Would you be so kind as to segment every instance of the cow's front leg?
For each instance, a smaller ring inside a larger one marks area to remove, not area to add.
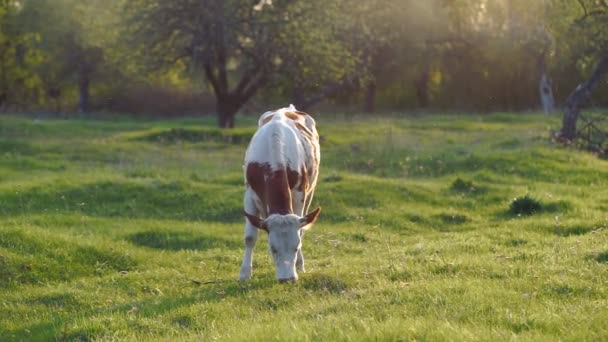
[[[246,280],[251,278],[252,272],[252,266],[253,250],[256,244],[258,231],[251,223],[246,220],[245,229],[245,236],[244,240],[245,246],[245,250],[243,259],[240,271],[239,280]]]
[[[304,192],[298,191],[296,190],[292,192],[292,197],[294,209],[295,213],[301,217],[305,215],[308,208],[312,199],[312,191],[309,196],[306,196]],[[301,272],[305,272],[303,252],[301,247],[297,252],[296,265],[296,269]],[[300,240],[303,241],[304,231],[302,228],[300,231]]]
[[[250,223],[246,217],[245,220],[245,234],[244,238],[245,250],[239,276],[239,280],[246,280],[252,277],[252,264],[253,252],[258,236],[258,229]],[[253,215],[257,215],[258,211],[255,205],[255,201],[252,193],[248,190],[245,195],[244,206],[245,211]]]
[[[304,263],[304,259],[302,251],[302,248],[299,248],[297,252],[296,267],[297,271],[302,272],[306,272],[305,270]],[[302,242],[304,231],[302,230],[300,230],[300,238]]]

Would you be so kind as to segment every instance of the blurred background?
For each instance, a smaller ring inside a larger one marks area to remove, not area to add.
[[[473,112],[544,110],[549,113],[563,105],[569,94],[593,72],[608,46],[608,4],[600,0],[251,0],[0,0],[0,112],[35,112],[68,116],[78,113],[107,112],[159,117],[171,117],[198,114],[217,115],[219,127],[233,127],[236,113],[256,113],[292,103],[302,110],[336,110],[368,113],[413,110]],[[608,105],[608,83],[599,83],[590,103],[597,107]]]

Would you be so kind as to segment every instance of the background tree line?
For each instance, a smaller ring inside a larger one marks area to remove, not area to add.
[[[158,115],[179,115],[197,113],[217,113],[219,126],[232,127],[237,111],[293,103],[304,110],[321,102],[368,112],[380,110],[406,110],[422,108],[465,111],[524,110],[540,108],[542,93],[546,102],[554,97],[561,106],[576,86],[590,76],[606,54],[608,43],[608,4],[601,0],[306,0],[0,0],[0,111],[42,110],[60,112],[101,110]],[[607,82],[598,82],[594,105],[608,105]],[[549,112],[552,104],[545,103]]]

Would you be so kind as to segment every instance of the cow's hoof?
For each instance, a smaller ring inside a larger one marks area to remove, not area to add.
[[[249,271],[241,271],[238,280],[240,281],[244,281],[250,279],[252,274],[251,270],[247,270]]]
[[[280,279],[278,279],[279,283],[283,283],[294,282],[298,280],[298,278],[296,275],[295,277]]]

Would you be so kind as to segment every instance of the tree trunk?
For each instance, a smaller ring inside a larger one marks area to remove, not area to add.
[[[231,128],[235,127],[235,117],[240,108],[250,100],[267,82],[265,71],[260,69],[253,70],[244,74],[234,89],[230,90],[228,83],[228,78],[226,72],[226,68],[224,64],[220,63],[214,72],[214,67],[209,64],[204,65],[206,79],[210,82],[216,99],[216,112],[218,120],[218,126],[221,128]]]
[[[542,107],[545,114],[549,114],[553,113],[554,109],[554,97],[552,91],[551,82],[545,71],[541,75],[539,82],[539,89]]]
[[[420,107],[425,108],[428,106],[429,99],[428,90],[428,86],[430,75],[429,71],[427,66],[422,72],[418,78],[414,83],[416,91],[416,96]]]
[[[218,115],[218,123],[220,128],[234,128],[235,126],[235,116],[228,113],[223,113]]]
[[[365,98],[364,111],[367,113],[374,113],[375,111],[375,105],[376,95],[377,85],[375,81],[371,79],[367,85],[365,93]]]
[[[545,47],[538,56],[537,61],[537,65],[538,71],[540,75],[539,82],[539,94],[542,107],[545,114],[551,114],[554,110],[554,98],[552,90],[552,84],[547,71],[547,63],[546,61],[549,48],[552,40],[547,37]]]
[[[217,115],[218,119],[218,124],[220,128],[235,128],[235,117],[238,110],[240,106],[231,96],[221,97],[222,98],[217,99],[216,108]]]
[[[80,77],[78,87],[79,85],[79,93],[78,112],[83,113],[87,113],[89,109],[89,76],[83,73]]]
[[[567,99],[565,107],[561,130],[559,134],[560,138],[569,141],[573,141],[576,137],[576,125],[580,110],[580,108],[589,98],[591,93],[605,74],[608,73],[608,54],[605,54],[601,59],[597,67],[587,81],[579,85]]]

